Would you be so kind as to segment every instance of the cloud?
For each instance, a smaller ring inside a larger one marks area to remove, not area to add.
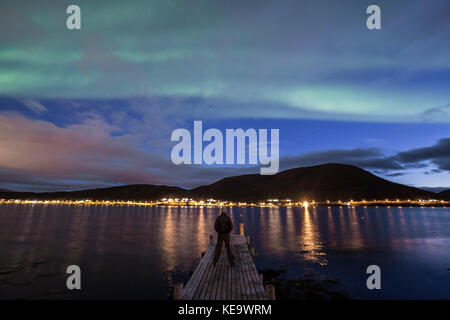
[[[355,149],[345,150],[341,149],[318,151],[296,156],[288,156],[280,158],[280,166],[285,169],[300,166],[306,166],[327,163],[344,163],[353,165],[368,169],[376,169],[385,171],[390,170],[400,170],[405,168],[392,157],[386,157],[383,153],[381,149],[375,148],[357,148]]]
[[[281,168],[290,168],[298,166],[311,165],[334,162],[341,163],[350,164],[376,172],[391,177],[397,177],[405,174],[406,170],[411,169],[423,169],[435,165],[427,173],[442,173],[444,170],[450,172],[450,138],[445,138],[440,140],[435,144],[428,147],[416,148],[390,155],[385,155],[381,149],[377,148],[360,148],[345,150],[341,149],[318,151],[295,156],[281,157],[280,162]]]
[[[413,163],[418,163],[428,161],[433,164],[439,169],[443,171],[450,171],[450,138],[443,138],[445,139],[440,139],[437,143],[429,147],[417,148],[402,152],[398,153],[395,157],[398,161],[408,164]]]
[[[22,99],[21,101],[25,107],[37,114],[40,114],[47,111],[47,108],[43,105],[37,100],[33,99]]]
[[[428,109],[423,112],[422,114],[424,119],[428,121],[444,121],[450,119],[450,103],[445,105]]]
[[[159,166],[166,162],[157,156],[139,148],[139,141],[134,137],[128,135],[114,136],[117,128],[104,122],[100,117],[92,115],[86,115],[82,122],[64,127],[59,127],[47,121],[29,119],[19,115],[9,114],[0,114],[0,167],[2,171],[0,179],[4,182],[15,183],[28,181],[32,182],[41,179],[68,181],[93,182],[105,184],[142,183],[161,183],[160,177],[149,170],[154,166]]]
[[[386,176],[391,177],[396,177],[404,175],[406,173],[400,172],[396,172],[394,173],[386,174]]]

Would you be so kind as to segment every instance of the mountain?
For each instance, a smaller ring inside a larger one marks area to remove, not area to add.
[[[13,192],[13,191],[6,189],[0,188],[0,192]]]
[[[376,176],[369,172],[355,166],[340,164],[326,164],[317,166],[303,167],[283,171],[275,175],[265,175],[253,174],[230,177],[222,179],[212,184],[199,187],[189,190],[176,187],[151,185],[130,185],[117,187],[67,192],[39,193],[0,193],[0,198],[21,199],[68,199],[79,200],[83,199],[100,200],[156,200],[166,197],[188,197],[196,199],[205,199],[212,198],[220,200],[245,201],[259,201],[273,198],[299,200],[338,200],[347,201],[351,199],[355,200],[389,199],[415,199],[419,198],[426,199],[439,197],[436,193],[391,182]]]
[[[78,191],[64,192],[31,193],[27,192],[18,192],[4,193],[0,192],[0,198],[29,199],[49,199],[82,200],[86,199],[95,200],[128,200],[132,201],[147,200],[157,200],[166,197],[182,197],[187,196],[188,190],[176,187],[153,185],[130,185],[97,189],[91,189]]]
[[[437,197],[435,193],[428,191],[391,182],[376,176],[369,172],[355,166],[339,164],[325,164],[316,166],[298,168],[287,170],[271,176],[264,176],[256,174],[239,176],[226,178],[210,185],[199,187],[192,190],[193,197],[202,198],[215,198],[239,201],[255,201],[273,198],[300,200],[347,200],[398,198],[402,199],[429,198]]]
[[[450,189],[446,190],[445,190],[439,193],[438,194],[438,198],[444,200],[449,200],[450,202]]]
[[[424,190],[433,192],[438,194],[439,193],[448,189],[448,187],[419,187],[419,189],[423,189]]]

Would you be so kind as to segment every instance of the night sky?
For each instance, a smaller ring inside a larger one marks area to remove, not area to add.
[[[173,165],[170,159],[172,131],[177,128],[192,129],[194,120],[203,120],[203,128],[256,128],[280,128],[280,169],[331,162],[353,164],[393,181],[420,187],[450,187],[450,4],[449,0],[411,1],[266,1],[262,0],[152,1],[82,1],[35,1],[1,0],[0,9],[0,188],[22,191],[70,190],[138,183],[163,184],[191,187],[216,181],[222,177],[260,171],[258,166],[239,166]],[[66,7],[74,3],[81,7],[82,30],[66,30]],[[366,29],[366,9],[371,3],[381,6],[382,30]]]

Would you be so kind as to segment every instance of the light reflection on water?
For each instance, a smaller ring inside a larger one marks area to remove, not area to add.
[[[323,244],[318,229],[317,223],[314,221],[316,217],[317,212],[316,208],[309,209],[305,207],[303,215],[303,220],[301,232],[296,243],[296,247],[298,248],[302,258],[306,261],[323,265],[327,264],[326,254],[323,249]]]
[[[167,299],[170,291],[169,284],[181,280],[185,282],[209,244],[209,235],[213,233],[214,219],[219,212],[218,208],[71,206],[37,205],[1,205],[0,210],[0,298],[102,298]],[[340,279],[350,293],[360,298],[450,298],[450,210],[446,208],[285,208],[238,208],[227,209],[235,224],[234,232],[239,233],[239,223],[243,222],[257,253],[256,263],[258,268],[288,269],[285,276],[295,278],[312,269],[322,277]],[[66,267],[71,264],[80,265],[82,272],[82,290],[77,292],[65,290]],[[378,264],[382,271],[382,291],[370,291],[365,288],[366,269],[369,264]]]

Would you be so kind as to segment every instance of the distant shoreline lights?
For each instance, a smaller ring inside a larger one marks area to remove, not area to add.
[[[17,199],[0,199],[0,204],[35,205],[94,205],[117,206],[170,206],[193,207],[302,207],[306,209],[310,207],[388,207],[392,206],[399,207],[407,206],[424,207],[445,207],[450,206],[450,201],[432,199],[424,200],[420,199],[416,200],[402,200],[398,199],[392,200],[387,199],[370,201],[366,200],[354,201],[355,200],[345,201],[332,201],[328,200],[324,201],[316,201],[312,200],[306,201],[293,201],[289,199],[270,199],[260,202],[254,202],[224,201],[212,199],[202,200],[196,200],[189,198],[162,198],[161,200],[153,201],[109,200],[62,200],[58,199],[54,200],[39,200]]]

